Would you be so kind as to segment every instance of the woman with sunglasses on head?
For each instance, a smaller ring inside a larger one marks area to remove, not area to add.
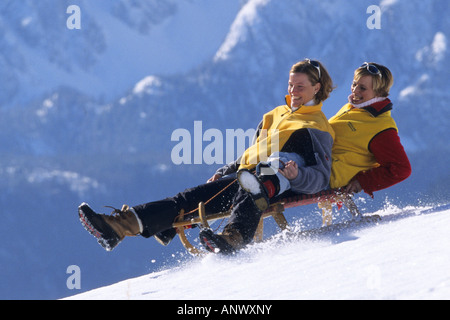
[[[256,142],[246,150],[238,160],[218,170],[208,183],[183,191],[173,197],[131,207],[124,206],[121,210],[115,210],[115,215],[98,214],[85,203],[79,206],[80,222],[98,241],[107,250],[111,250],[127,236],[140,235],[147,238],[152,236],[167,245],[176,234],[172,225],[179,217],[181,212],[185,212],[188,219],[198,216],[197,208],[200,202],[205,202],[206,215],[226,211],[232,208],[230,220],[221,234],[215,234],[209,229],[200,231],[200,240],[207,250],[214,252],[230,253],[241,248],[252,241],[263,211],[267,208],[271,199],[287,190],[298,193],[315,193],[328,187],[331,168],[331,152],[334,136],[334,132],[322,111],[322,102],[327,99],[333,88],[332,80],[324,67],[317,61],[306,59],[293,65],[289,73],[288,94],[286,98],[286,105],[279,106],[264,115],[257,132]]]
[[[333,89],[333,83],[327,71],[320,62],[314,60],[306,59],[293,65],[290,71],[285,105],[280,106],[265,114],[258,127],[257,134],[265,131],[266,135],[258,135],[256,141],[236,162],[219,169],[209,181],[214,181],[219,177],[236,172],[240,188],[234,200],[232,214],[221,235],[217,235],[206,229],[200,233],[200,240],[209,251],[219,248],[222,252],[229,253],[241,248],[252,241],[262,213],[268,206],[271,199],[287,191],[295,193],[312,194],[326,189],[329,183],[331,160],[330,154],[334,137],[334,133],[321,109],[323,104]],[[261,161],[258,150],[263,150],[262,154],[270,155],[266,161]],[[270,146],[273,141],[276,135],[277,144],[275,148]],[[255,170],[256,174],[247,170]]]
[[[351,93],[348,98],[349,102],[334,116],[329,121],[336,134],[332,155],[333,160],[330,184],[332,188],[344,187],[347,192],[356,193],[363,190],[373,197],[373,192],[387,188],[406,179],[411,173],[410,163],[398,136],[398,130],[395,122],[391,115],[393,105],[388,97],[389,91],[393,84],[393,77],[389,69],[379,64],[366,62],[354,72],[354,77],[351,87]]]

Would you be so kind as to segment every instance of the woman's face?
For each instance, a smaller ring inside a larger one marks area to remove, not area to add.
[[[314,98],[316,92],[318,92],[320,88],[320,82],[313,86],[309,80],[308,76],[304,73],[291,73],[289,77],[288,90],[289,95],[291,99],[291,107],[296,108],[300,107],[301,105],[305,104]]]
[[[355,105],[363,103],[376,97],[376,95],[373,89],[373,81],[371,76],[362,76],[358,81],[354,80],[351,86],[351,90],[352,94],[350,96],[350,102]]]

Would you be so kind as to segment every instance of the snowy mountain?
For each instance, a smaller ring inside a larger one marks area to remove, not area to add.
[[[190,307],[192,300],[203,301],[206,306],[209,300],[223,300],[224,305],[230,300],[254,300],[336,299],[341,300],[353,299],[426,300],[439,299],[447,301],[450,297],[450,279],[448,271],[450,256],[446,245],[450,240],[447,226],[450,221],[449,205],[439,208],[412,208],[402,211],[392,207],[376,212],[384,218],[379,225],[369,225],[349,228],[301,240],[290,240],[282,234],[267,242],[254,245],[231,257],[209,255],[201,259],[185,261],[176,267],[155,272],[67,298],[71,300],[148,300],[163,299],[180,301],[175,311],[186,303]],[[278,314],[284,310],[274,308],[273,314]],[[216,313],[229,311],[219,308]]]
[[[448,203],[450,178],[446,159],[450,154],[448,142],[449,113],[447,109],[449,73],[445,66],[449,63],[448,42],[450,26],[446,14],[449,8],[449,1],[388,0],[376,1],[250,0],[246,1],[214,0],[137,0],[133,1],[79,0],[11,0],[0,3],[0,79],[4,89],[0,93],[0,198],[2,223],[0,230],[8,241],[0,249],[0,262],[4,285],[0,289],[0,298],[58,298],[74,294],[66,286],[68,265],[78,265],[83,273],[83,291],[151,272],[168,264],[186,259],[180,246],[176,243],[165,249],[155,242],[132,238],[112,253],[105,253],[77,222],[76,207],[84,200],[100,209],[104,204],[119,207],[124,203],[132,205],[159,199],[205,181],[221,164],[195,164],[175,165],[170,156],[175,143],[170,136],[179,128],[194,132],[194,121],[201,121],[203,130],[253,129],[265,111],[285,102],[287,72],[292,64],[306,57],[320,59],[328,69],[337,87],[325,104],[324,112],[330,117],[346,102],[354,69],[365,61],[375,61],[386,65],[393,71],[395,84],[390,94],[400,135],[413,165],[413,175],[406,181],[388,190],[376,193],[375,200],[367,199],[361,204],[368,213],[379,210],[387,200],[399,206]],[[71,30],[66,27],[68,5],[78,5],[81,13],[81,30]],[[366,22],[372,15],[366,11],[373,3],[381,8],[381,29],[369,29]],[[315,208],[293,210],[296,215],[314,214]]]
[[[43,0],[38,2],[31,0],[4,0],[0,5],[1,44],[2,50],[0,57],[0,79],[7,85],[0,94],[0,104],[3,108],[28,103],[35,98],[39,99],[44,95],[60,87],[69,87],[93,98],[101,98],[108,101],[117,97],[141,79],[150,74],[166,75],[177,74],[179,69],[188,70],[211,58],[222,42],[234,17],[239,9],[239,2],[219,0],[212,2],[198,0],[186,1],[165,0],[125,1],[84,0],[68,1]],[[66,25],[70,15],[66,13],[69,5],[76,5],[80,8],[81,30],[70,30]]]

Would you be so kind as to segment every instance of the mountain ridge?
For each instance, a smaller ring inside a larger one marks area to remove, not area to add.
[[[85,275],[84,290],[145,273],[161,265],[149,263],[150,257],[157,256],[170,261],[177,260],[180,247],[176,242],[169,248],[162,248],[155,242],[135,239],[123,244],[114,254],[106,255],[81,227],[76,216],[76,208],[83,200],[100,209],[102,205],[121,206],[124,202],[132,205],[159,199],[204,182],[220,165],[174,165],[169,155],[176,142],[171,140],[172,131],[181,128],[193,133],[194,121],[202,121],[203,130],[249,129],[255,127],[265,112],[284,103],[288,73],[292,64],[306,57],[321,60],[329,71],[337,87],[323,106],[325,114],[330,117],[346,102],[354,69],[365,61],[376,61],[389,67],[394,75],[394,85],[390,97],[394,104],[393,114],[413,167],[413,175],[403,183],[376,194],[374,200],[366,199],[362,207],[369,212],[375,211],[387,201],[408,205],[447,200],[450,179],[447,168],[449,115],[447,106],[449,74],[445,67],[448,63],[449,1],[341,1],[283,0],[220,1],[217,7],[198,0],[181,2],[163,1],[161,21],[153,22],[149,11],[158,1],[134,1],[136,7],[127,7],[127,1],[116,2],[130,10],[120,19],[111,15],[111,1],[61,1],[54,7],[52,1],[3,1],[0,8],[0,79],[5,86],[0,95],[0,167],[2,216],[7,223],[0,225],[0,230],[10,242],[0,252],[6,282],[0,296],[15,298],[68,296],[65,271],[68,265],[78,264]],[[67,29],[65,8],[70,4],[79,4],[82,14],[82,32]],[[367,29],[368,9],[373,3],[381,7],[381,29]],[[165,49],[151,61],[142,53],[159,44]],[[175,40],[167,45],[172,26],[178,26]],[[298,216],[312,214],[315,208],[295,211]],[[138,44],[145,36],[158,42]],[[159,61],[165,56],[173,59],[173,63]],[[126,15],[140,22],[133,26]],[[35,49],[28,48],[25,41],[31,41]],[[195,18],[205,24],[194,25]],[[221,23],[211,25],[213,18]],[[132,29],[129,43],[126,35]],[[16,285],[15,293],[8,290]]]

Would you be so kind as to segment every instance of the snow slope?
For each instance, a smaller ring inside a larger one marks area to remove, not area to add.
[[[261,299],[450,299],[450,252],[448,248],[450,241],[449,225],[450,221],[450,204],[433,208],[410,208],[402,211],[394,207],[386,208],[376,213],[383,216],[382,222],[377,225],[354,227],[314,238],[288,241],[280,235],[265,243],[253,245],[237,255],[229,258],[211,255],[201,259],[186,259],[177,266],[70,297],[67,299],[148,299],[203,300],[218,299],[222,300]]]
[[[294,62],[307,57],[323,60],[337,87],[326,102],[325,113],[329,117],[339,110],[348,95],[353,69],[364,61],[377,61],[392,69],[395,79],[391,95],[399,132],[413,167],[412,176],[403,183],[376,193],[375,199],[361,207],[369,212],[379,210],[387,198],[401,207],[450,202],[448,159],[450,152],[448,141],[450,117],[448,84],[450,80],[448,40],[450,36],[450,1],[446,0],[164,0],[1,0],[0,5],[0,183],[0,232],[5,240],[0,248],[0,299],[54,299],[76,294],[66,287],[68,265],[78,265],[82,271],[82,292],[153,272],[179,259],[180,245],[163,248],[153,240],[133,239],[125,242],[111,254],[101,249],[79,223],[76,209],[81,202],[88,202],[101,211],[106,204],[119,207],[124,203],[134,205],[171,196],[184,189],[204,182],[222,163],[211,165],[174,165],[170,152],[177,143],[170,138],[173,131],[181,128],[193,133],[194,121],[202,121],[204,130],[253,129],[265,112],[282,103],[286,89],[286,73]],[[66,26],[68,5],[79,5],[82,16],[82,30],[69,30]],[[378,4],[382,10],[381,29],[367,29],[367,7]],[[295,211],[296,216],[304,214],[303,209]]]

